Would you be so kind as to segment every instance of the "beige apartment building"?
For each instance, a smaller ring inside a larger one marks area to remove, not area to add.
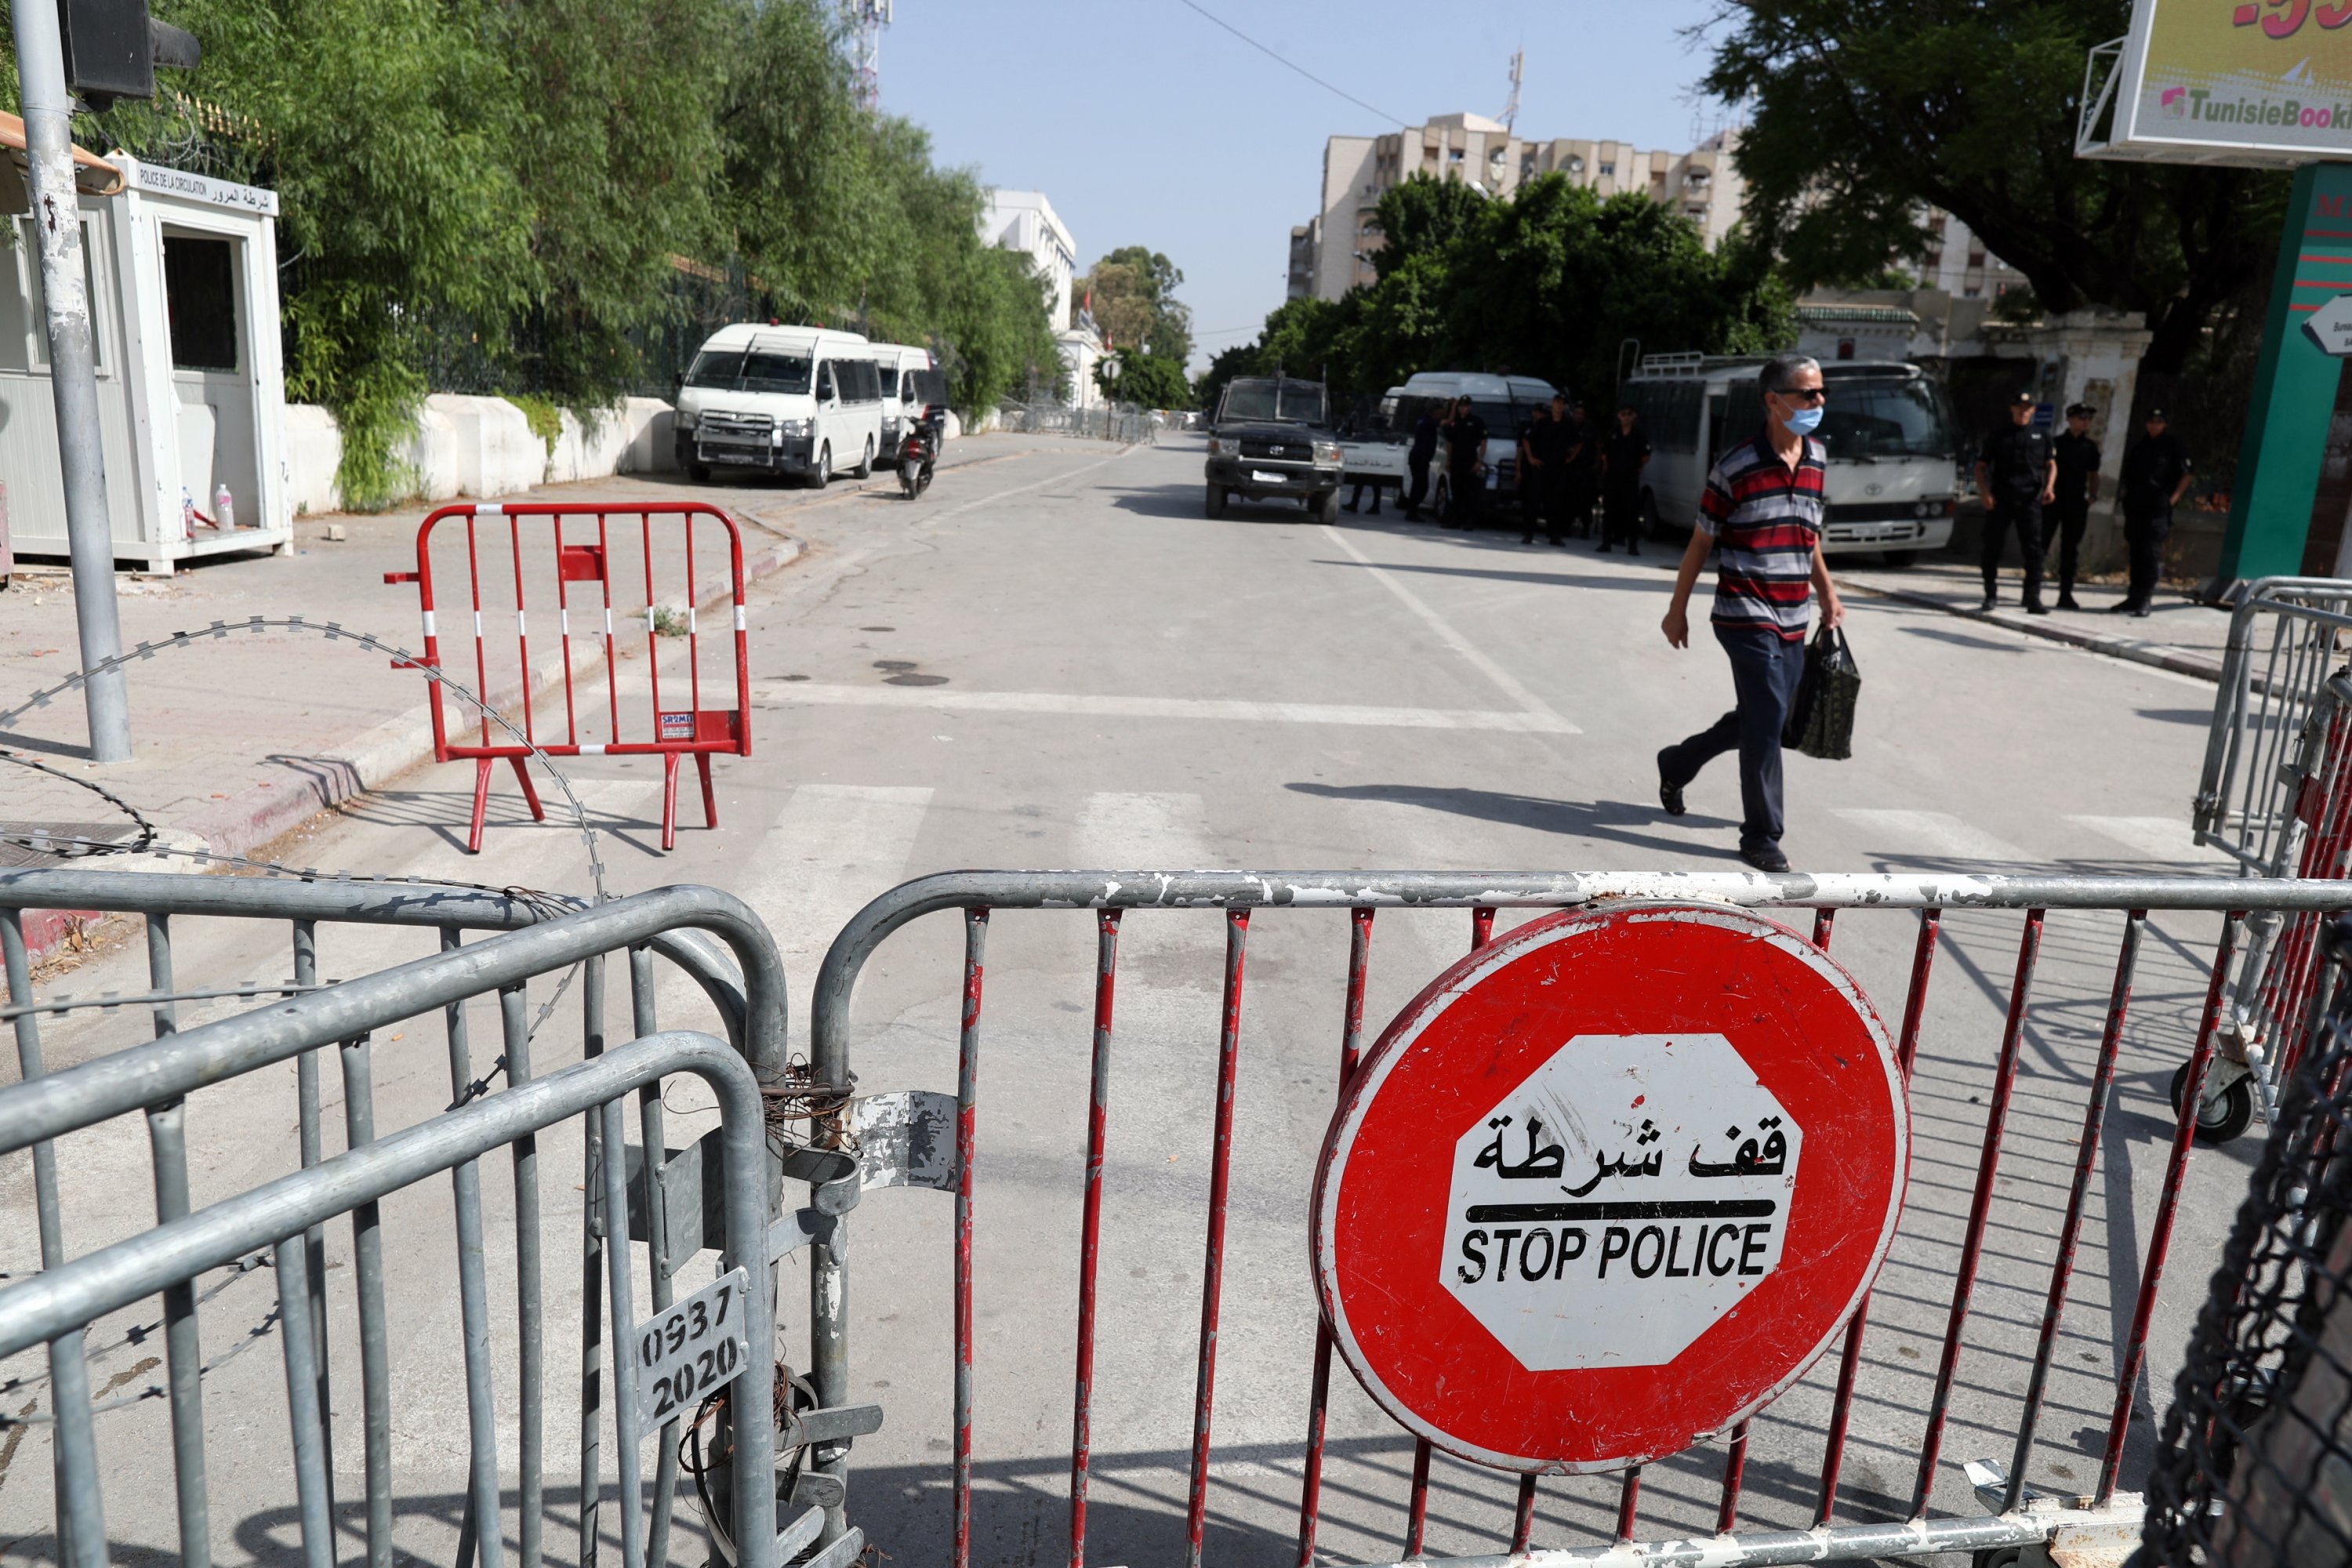
[[[1498,121],[1459,112],[1385,136],[1331,136],[1325,151],[1320,207],[1312,220],[1291,230],[1288,295],[1332,300],[1375,277],[1368,258],[1384,243],[1376,220],[1381,195],[1416,172],[1467,181],[1495,197],[1507,197],[1538,175],[1557,172],[1604,196],[1635,191],[1678,211],[1695,224],[1711,247],[1738,221],[1744,191],[1735,166],[1736,132],[1718,132],[1687,153],[1639,150],[1624,142],[1572,139],[1533,141],[1517,138]]]

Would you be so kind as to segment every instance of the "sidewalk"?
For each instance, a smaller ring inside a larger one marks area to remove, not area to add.
[[[251,855],[325,810],[430,760],[432,744],[425,678],[352,641],[272,627],[160,646],[127,668],[135,760],[104,769],[86,761],[83,698],[73,689],[0,727],[0,745],[113,792],[155,824],[168,844],[229,856]],[[211,559],[166,580],[117,575],[124,648],[260,617],[331,624],[421,652],[416,586],[384,584],[384,573],[413,570],[417,525],[432,508],[414,507],[375,515],[339,514],[298,519],[293,555]],[[506,501],[704,500],[729,510],[741,525],[747,584],[788,568],[807,550],[793,521],[898,483],[880,472],[863,483],[841,479],[822,495],[774,484],[692,486],[677,474],[626,476],[549,487]],[[0,715],[58,683],[78,666],[72,587],[62,563],[19,563],[13,585],[0,595]],[[137,829],[121,809],[71,781],[0,760],[0,832],[131,841]],[[953,444],[947,468],[1028,450],[1034,440],[971,437]],[[79,931],[79,916],[28,919],[26,935],[37,955]],[[0,868],[58,863],[58,856],[0,841]],[[472,682],[468,640],[452,634],[443,643],[453,676]],[[725,601],[726,567],[699,562],[698,593]],[[520,681],[493,678],[488,701],[503,709],[518,701]],[[456,633],[463,589],[443,584],[445,629]],[[533,647],[537,687],[560,678],[561,662]],[[139,858],[158,868],[189,869],[202,863],[163,855]]]
[[[1980,570],[1964,563],[1937,560],[1898,570],[1872,565],[1848,566],[1833,556],[1831,565],[1839,584],[1886,598],[1988,623],[2023,634],[2068,644],[2109,656],[2218,681],[2231,618],[2231,612],[2187,600],[2169,588],[2158,593],[2147,619],[2107,613],[2107,606],[2122,599],[2121,586],[2086,584],[2077,595],[2084,610],[2029,616],[2021,606],[2022,574],[2013,568],[2002,574],[2000,605],[1989,614],[1980,609],[1983,594]],[[2045,584],[2045,603],[2055,603],[2055,584]]]

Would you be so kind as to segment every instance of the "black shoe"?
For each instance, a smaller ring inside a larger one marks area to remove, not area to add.
[[[2060,610],[2070,611],[2080,611],[2084,607],[2069,594],[2062,594],[2057,599],[2055,607]]]
[[[1370,510],[1368,515],[1377,517],[1381,515],[1381,510],[1376,503]]]
[[[2107,607],[2106,613],[2115,614],[2141,614],[2139,607],[2127,598]]]
[[[2051,606],[2042,602],[2035,601],[2027,603],[2024,606],[2026,613],[2030,616],[2045,616],[2051,613]]]
[[[1665,751],[1661,751],[1657,757],[1660,776],[1659,792],[1662,806],[1670,816],[1678,816],[1685,815],[1686,809],[1684,799],[1683,786],[1670,783],[1665,776]]]
[[[1356,513],[1359,509],[1357,503],[1352,501],[1343,504],[1341,510],[1349,513]]]
[[[2134,608],[2131,612],[2133,618],[2148,618],[2152,612],[2151,607],[2147,605],[2141,605]]]
[[[1758,871],[1769,873],[1787,873],[1790,868],[1790,861],[1777,846],[1769,844],[1751,848],[1742,848],[1740,858]]]
[[[1612,546],[1605,542],[1598,547],[1596,553],[1604,554],[1612,552]]]
[[[1548,542],[1554,547],[1565,548],[1567,544],[1567,540],[1560,538],[1551,538]]]
[[[1979,607],[1980,613],[1990,614],[1998,607],[1997,596],[1989,594],[1983,599]]]
[[[1523,536],[1521,542],[1524,545],[1533,545],[1535,542],[1533,534]]]
[[[1639,557],[1640,552],[1637,545],[1628,544],[1626,553],[1632,557]]]
[[[1422,515],[1417,510],[1408,509],[1402,514],[1405,521],[1422,521]]]

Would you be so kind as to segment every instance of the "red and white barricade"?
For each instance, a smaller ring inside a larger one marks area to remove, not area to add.
[[[429,681],[436,761],[474,758],[478,764],[467,847],[478,853],[484,837],[489,782],[495,762],[509,760],[534,818],[546,816],[524,763],[529,756],[659,755],[664,761],[663,848],[675,847],[679,763],[690,755],[699,775],[706,826],[718,825],[710,759],[751,753],[743,556],[739,525],[723,510],[696,501],[588,504],[466,502],[446,506],[424,519],[417,533],[415,570],[385,574],[385,582],[418,584],[425,665],[463,680],[468,673],[460,650],[453,668],[440,616],[455,611],[458,642],[471,630],[473,689],[513,726],[477,714],[471,739],[447,721],[440,680]],[[731,668],[715,655],[706,673],[698,622],[698,605],[719,598],[731,611]],[[554,615],[553,648],[533,662],[530,616]],[[461,568],[465,598],[445,606],[436,598],[436,560],[442,577]],[[706,695],[722,700],[731,673],[732,706],[706,706]]]

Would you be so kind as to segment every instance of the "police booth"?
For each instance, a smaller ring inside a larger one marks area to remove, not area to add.
[[[142,163],[124,153],[100,158],[76,148],[75,158],[113,548],[118,566],[168,576],[181,561],[225,552],[290,552],[275,241],[276,193]],[[21,120],[0,114],[0,208],[9,225],[0,292],[0,513],[16,555],[64,557],[68,552],[40,278],[29,205]]]

